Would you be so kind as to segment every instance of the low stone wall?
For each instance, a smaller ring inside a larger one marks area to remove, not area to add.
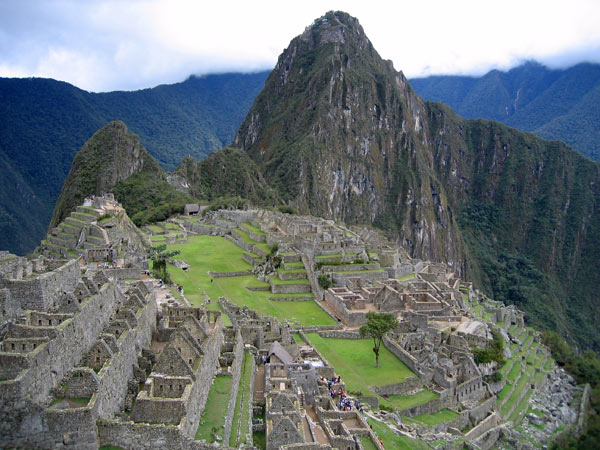
[[[248,231],[248,235],[250,239],[255,241],[258,242],[266,242],[266,235],[253,233],[252,231]]]
[[[421,380],[417,377],[407,377],[404,381],[388,385],[380,386],[370,386],[369,388],[373,391],[379,395],[383,396],[390,395],[403,395],[423,388],[423,384]]]
[[[253,244],[247,243],[230,235],[225,235],[225,238],[236,244],[238,246],[246,251],[256,253]]]
[[[243,253],[242,255],[242,259],[247,263],[253,266],[255,266],[259,265],[259,262],[257,258],[255,258],[249,254],[247,253]]]
[[[492,428],[486,432],[480,437],[472,442],[477,445],[479,449],[484,450],[488,450],[492,448],[504,431],[504,426],[500,425]]]
[[[358,278],[369,281],[374,281],[388,278],[388,273],[384,271],[382,272],[333,272],[331,273],[334,284],[339,285],[345,285],[347,278]]]
[[[99,446],[111,445],[125,449],[160,450],[167,448],[175,448],[183,450],[214,450],[214,446],[196,441],[189,437],[181,433],[178,427],[152,424],[128,422],[122,422],[114,420],[98,420],[97,425],[99,441]],[[222,446],[223,450],[234,450],[229,447]]]
[[[209,275],[214,278],[229,277],[234,277],[252,275],[252,272],[250,271],[227,272],[215,272],[209,271]]]
[[[385,347],[396,356],[409,367],[412,371],[416,373],[420,373],[420,366],[417,360],[411,355],[407,352],[397,343],[392,340],[386,335],[383,340]]]
[[[497,397],[494,395],[487,400],[483,402],[479,405],[469,411],[469,418],[472,424],[476,424],[480,423],[483,419],[489,415],[489,413],[495,409]]]
[[[113,278],[121,280],[128,279],[141,279],[141,268],[132,267],[134,268],[111,269],[107,269],[103,270],[104,274],[109,278]]]
[[[380,269],[380,265],[377,263],[364,264],[352,264],[330,265],[322,265],[320,269],[324,272],[335,272],[354,271],[371,270],[375,270]]]
[[[439,411],[445,407],[445,406],[441,399],[437,398],[421,405],[410,408],[403,410],[397,412],[401,416],[413,417],[424,414],[432,414]]]
[[[328,330],[324,331],[319,331],[318,333],[321,337],[328,338],[351,339],[361,339],[360,333],[356,331],[342,330]]]
[[[306,296],[296,297],[271,297],[267,298],[271,301],[288,302],[295,302],[312,301],[314,300],[311,294]]]
[[[300,272],[283,272],[278,270],[277,272],[279,279],[283,281],[292,280],[306,279],[308,274],[304,271]]]
[[[465,438],[470,440],[474,440],[480,437],[494,427],[500,422],[500,419],[496,413],[492,413],[473,428],[465,434]]]
[[[184,225],[185,229],[193,233],[196,233],[200,235],[214,235],[223,236],[229,233],[229,230],[226,228],[197,223],[186,221],[184,221]]]
[[[277,284],[270,281],[269,283],[271,286],[271,292],[275,294],[280,294],[302,293],[311,292],[311,288],[309,284]]]

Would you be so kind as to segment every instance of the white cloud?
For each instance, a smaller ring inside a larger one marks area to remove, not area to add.
[[[132,89],[179,81],[194,73],[198,74],[231,70],[246,71],[271,68],[291,39],[327,10],[342,9],[357,17],[382,57],[393,60],[396,68],[411,76],[433,73],[482,73],[493,67],[507,68],[525,59],[537,59],[551,64],[573,63],[583,59],[600,62],[600,28],[596,25],[600,12],[600,3],[596,0],[573,0],[569,2],[549,0],[507,0],[500,2],[473,0],[403,2],[363,1],[322,1],[310,0],[302,2],[258,1],[201,2],[196,0],[77,1],[73,0],[36,1],[32,0],[6,0],[0,3],[0,76],[37,76],[61,79],[88,90]]]

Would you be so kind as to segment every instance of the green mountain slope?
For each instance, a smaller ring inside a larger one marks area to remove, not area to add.
[[[50,226],[54,227],[72,212],[76,206],[81,204],[85,197],[114,191],[117,200],[121,202],[137,226],[152,220],[161,220],[170,214],[182,211],[185,204],[194,200],[190,197],[177,191],[166,182],[167,174],[139,143],[139,137],[129,131],[122,121],[114,121],[97,131],[84,145],[76,155],[55,207]],[[165,207],[165,203],[172,205]]]
[[[535,62],[529,62],[506,72],[494,70],[481,77],[445,76],[434,76],[409,80],[416,91],[426,99],[446,103],[463,116],[469,118],[483,118],[500,121],[522,130],[531,131],[547,139],[561,140],[591,159],[600,160],[600,137],[597,130],[600,126],[600,104],[597,100],[600,91],[600,65],[584,63],[562,70],[551,70]]]
[[[0,185],[0,204],[4,209],[0,235],[7,235],[3,247],[21,255],[32,250],[42,237],[52,214],[52,210],[76,153],[92,134],[112,120],[123,120],[139,135],[142,143],[164,168],[173,170],[187,154],[200,159],[229,143],[256,95],[262,87],[267,73],[252,74],[228,74],[192,77],[181,83],[132,92],[89,93],[67,83],[44,79],[0,79],[0,159],[10,165],[13,174],[19,178],[20,191],[15,192],[6,178]],[[19,223],[22,217],[27,217],[31,233],[15,233],[12,228],[4,228],[4,222]],[[29,201],[27,191],[40,201],[38,207],[23,209]],[[8,208],[14,198],[14,207]]]
[[[415,257],[446,261],[495,298],[517,304],[527,312],[531,323],[556,329],[582,346],[600,347],[598,296],[593,292],[599,279],[592,262],[600,250],[598,206],[599,202],[600,167],[559,142],[549,142],[498,123],[463,119],[444,105],[423,102],[403,76],[377,54],[356,20],[344,13],[332,12],[314,23],[285,50],[241,126],[234,141],[257,163],[267,181],[292,205],[301,211],[354,223],[372,223],[388,231]]]

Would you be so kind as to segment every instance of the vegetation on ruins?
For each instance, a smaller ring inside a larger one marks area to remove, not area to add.
[[[499,330],[495,329],[492,332],[493,338],[489,345],[491,346],[481,349],[473,349],[472,352],[474,356],[474,360],[476,364],[485,364],[494,361],[498,363],[498,367],[500,367],[505,363],[504,354],[504,339]]]
[[[168,284],[172,283],[171,277],[167,269],[167,261],[174,256],[180,254],[178,250],[171,251],[167,250],[167,244],[162,244],[157,246],[147,248],[147,257],[152,261],[152,273],[155,278],[160,279],[165,283]]]
[[[319,274],[317,278],[319,286],[324,289],[329,289],[333,284],[333,283],[330,277],[326,274]]]
[[[581,449],[596,448],[600,440],[600,359],[594,351],[588,351],[584,353],[578,353],[559,335],[555,332],[545,331],[542,335],[543,342],[550,348],[553,357],[559,365],[564,367],[575,379],[576,383],[589,383],[591,387],[590,410],[587,426],[584,434],[575,438],[570,432],[564,433],[554,442],[552,448],[556,450],[561,449]]]
[[[359,330],[361,337],[370,337],[373,341],[373,346],[372,350],[375,354],[376,363],[376,367],[379,367],[379,357],[380,347],[384,336],[398,325],[398,323],[394,315],[387,313],[380,313],[369,311],[366,315],[366,324],[362,326]]]

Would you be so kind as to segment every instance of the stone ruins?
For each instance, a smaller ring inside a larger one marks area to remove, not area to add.
[[[191,234],[222,236],[248,251],[243,258],[254,267],[250,272],[209,274],[213,277],[255,274],[280,301],[315,301],[338,325],[306,327],[261,315],[226,298],[210,299],[220,305],[220,312],[190,305],[183,296],[177,300],[148,275],[145,249],[151,241],[129,221],[123,209],[110,197],[90,198],[47,236],[33,259],[0,252],[0,447],[96,449],[100,447],[209,449],[215,446],[195,439],[213,381],[218,377],[230,377],[232,389],[219,447],[226,448],[232,437],[242,436],[248,449],[254,432],[265,432],[267,449],[343,449],[384,448],[366,418],[385,422],[396,434],[428,441],[446,440],[445,448],[489,448],[500,439],[515,443],[509,422],[516,417],[534,425],[539,416],[523,418],[516,405],[531,398],[554,419],[552,427],[578,421],[578,413],[569,408],[574,389],[571,380],[553,364],[537,335],[527,332],[521,311],[488,299],[444,265],[413,259],[372,230],[348,228],[328,220],[260,210],[208,212],[193,219],[187,216],[162,227],[144,230],[151,235],[162,234],[171,242],[183,242]],[[384,338],[384,345],[416,375],[371,388],[379,396],[410,395],[426,390],[435,394],[435,399],[393,413],[379,408],[379,397],[348,392],[336,369],[311,342],[309,334],[354,340],[369,311],[392,313],[400,324]],[[510,402],[497,396],[509,381],[495,377],[496,363],[476,364],[471,350],[488,346],[493,337],[492,327],[500,331],[513,381],[510,391],[523,390]],[[444,410],[452,411],[454,418],[431,427],[422,426],[411,418]],[[527,380],[519,363],[529,364],[533,379]],[[277,264],[261,243],[276,248]],[[318,280],[326,277],[333,285],[324,290]]]

